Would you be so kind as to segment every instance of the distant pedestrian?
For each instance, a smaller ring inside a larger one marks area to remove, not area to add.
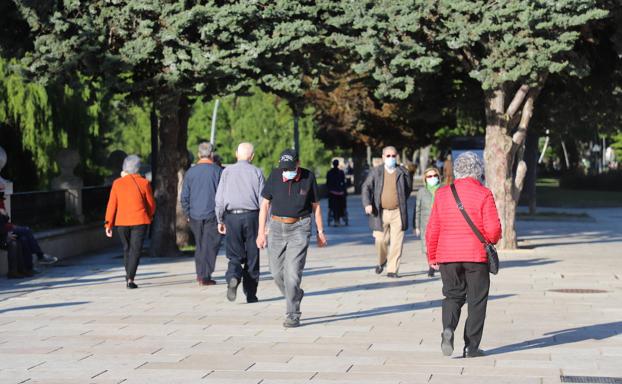
[[[122,177],[115,180],[112,186],[106,212],[105,231],[108,238],[113,236],[112,228],[116,227],[123,246],[124,262],[126,274],[126,288],[131,289],[139,288],[134,282],[144,239],[147,233],[148,226],[152,221],[156,209],[151,187],[148,181],[138,174],[141,165],[140,158],[134,154],[126,157],[123,163]]]
[[[311,214],[313,214],[317,228],[317,243],[319,247],[325,246],[327,242],[324,232],[317,184],[314,174],[308,170],[300,167],[297,152],[291,149],[287,149],[280,154],[279,168],[272,170],[262,193],[263,198],[260,209],[257,247],[262,249],[267,246],[271,273],[276,284],[286,300],[286,316],[283,327],[298,327],[300,323],[300,306],[304,293],[300,286],[311,234]],[[266,222],[270,209],[272,214],[268,234],[266,241]]]
[[[332,168],[327,172],[326,181],[326,185],[328,192],[329,215],[328,222],[332,220],[335,226],[339,226],[342,217],[345,221],[346,207],[346,180],[344,171],[339,169],[339,160],[335,159],[332,163]]]
[[[399,277],[398,273],[402,252],[404,233],[408,226],[407,200],[412,190],[412,177],[405,169],[397,165],[397,151],[392,145],[384,148],[382,153],[383,164],[371,169],[367,178],[362,187],[362,200],[365,212],[369,217],[369,225],[375,239],[375,243],[379,258],[378,264],[375,269],[376,274],[381,274],[387,265],[387,277],[395,278]]]
[[[414,234],[421,237],[421,247],[423,255],[425,256],[427,262],[427,253],[425,237],[426,235],[426,228],[429,220],[436,191],[441,186],[440,181],[440,173],[438,169],[434,167],[429,167],[424,172],[424,186],[418,190],[416,197],[416,204],[413,221],[414,229]],[[429,278],[434,276],[435,269],[430,266],[428,272]]]
[[[198,162],[186,172],[183,182],[180,199],[182,208],[188,218],[189,223],[195,239],[196,247],[194,255],[195,259],[196,279],[200,286],[209,286],[217,283],[211,278],[215,267],[217,253],[220,247],[222,236],[218,231],[218,226],[215,209],[215,201],[217,188],[221,177],[222,168],[213,162],[213,145],[209,142],[203,142],[198,145]]]
[[[236,152],[237,163],[228,166],[222,173],[216,195],[216,216],[218,223],[218,230],[221,234],[226,235],[226,254],[229,261],[226,277],[228,287],[227,294],[228,301],[236,301],[238,283],[242,282],[244,292],[246,296],[247,303],[253,303],[259,301],[256,295],[260,273],[260,265],[259,250],[256,244],[259,222],[259,212],[261,193],[264,187],[264,177],[261,170],[250,164],[254,157],[254,146],[250,143],[240,143]]]
[[[441,345],[442,352],[449,357],[453,352],[454,331],[457,327],[462,307],[466,301],[468,305],[468,317],[465,325],[463,357],[476,357],[485,354],[479,348],[483,332],[490,283],[487,256],[483,246],[461,213],[450,186],[443,186],[436,192],[430,220],[427,227],[426,238],[429,265],[435,269],[440,269],[443,286],[442,322],[443,326]],[[466,152],[458,156],[454,164],[455,188],[465,211],[484,237],[491,243],[497,243],[501,237],[501,226],[492,192],[483,186],[480,181],[483,175],[483,162],[474,152]]]

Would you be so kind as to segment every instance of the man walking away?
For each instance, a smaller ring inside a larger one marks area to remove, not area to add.
[[[403,245],[404,233],[408,226],[407,200],[412,190],[412,177],[405,169],[397,165],[397,150],[392,145],[384,148],[382,153],[383,164],[373,168],[362,186],[362,200],[365,212],[369,217],[369,225],[374,237],[379,259],[375,272],[380,275],[387,265],[387,277],[398,278],[398,274]]]
[[[213,145],[208,142],[201,142],[198,147],[199,162],[187,171],[184,179],[180,198],[182,207],[188,218],[196,243],[195,258],[197,280],[200,286],[216,285],[216,283],[212,278],[212,274],[215,268],[215,263],[222,236],[218,233],[215,209],[215,197],[222,170],[219,166],[213,163]]]
[[[335,159],[332,163],[333,168],[327,172],[326,181],[326,185],[328,190],[329,210],[329,216],[328,221],[330,226],[331,216],[335,226],[339,226],[340,220],[343,216],[347,224],[347,218],[345,217],[346,205],[346,184],[345,173],[339,169],[339,160]]]
[[[284,327],[298,327],[300,323],[300,304],[305,292],[300,287],[304,267],[311,233],[311,213],[313,212],[317,229],[317,243],[319,247],[325,246],[327,242],[324,232],[317,185],[314,174],[308,170],[300,167],[296,151],[287,148],[280,156],[279,168],[272,171],[261,194],[263,198],[260,209],[257,248],[263,248],[268,247],[268,251],[271,273],[278,288],[285,297],[287,306]],[[272,213],[267,242],[265,225],[270,208]]]
[[[259,280],[260,270],[259,250],[256,244],[258,229],[260,195],[264,185],[264,178],[261,170],[250,164],[254,156],[254,146],[250,143],[240,143],[236,151],[237,163],[229,166],[222,172],[216,195],[216,215],[219,233],[227,236],[226,247],[226,253],[229,261],[226,276],[228,286],[227,297],[229,301],[235,301],[239,282],[243,283],[243,290],[246,295],[247,303],[254,303],[258,301],[256,294]]]

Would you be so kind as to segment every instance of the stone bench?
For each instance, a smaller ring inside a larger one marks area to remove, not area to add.
[[[105,236],[103,225],[99,223],[94,224],[82,225],[37,232],[36,231],[35,235],[43,251],[56,257],[60,260],[80,255],[99,251],[117,245],[118,241],[110,239]],[[8,260],[6,251],[0,251],[0,276],[5,277],[8,270]]]

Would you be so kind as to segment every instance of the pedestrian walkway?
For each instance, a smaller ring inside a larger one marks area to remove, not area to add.
[[[0,280],[0,383],[121,383],[314,384],[321,383],[560,383],[561,376],[622,377],[622,209],[588,211],[595,221],[519,222],[522,250],[503,254],[500,275],[493,277],[487,320],[482,346],[490,356],[474,359],[461,359],[461,328],[456,331],[456,352],[452,358],[443,357],[440,350],[441,314],[441,284],[438,278],[429,279],[418,241],[410,233],[407,237],[400,279],[388,279],[372,272],[376,261],[371,237],[357,197],[349,197],[350,227],[328,228],[329,248],[311,248],[303,281],[302,327],[291,329],[281,327],[286,304],[270,279],[264,254],[257,304],[246,304],[240,289],[236,304],[227,301],[224,274],[227,260],[219,255],[216,269],[217,286],[197,287],[193,259],[143,259],[136,279],[139,289],[126,291],[120,251],[70,260],[33,280]]]

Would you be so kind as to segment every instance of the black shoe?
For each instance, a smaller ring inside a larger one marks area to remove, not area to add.
[[[128,290],[129,289],[135,289],[139,287],[133,282],[127,282],[126,286]]]
[[[228,283],[227,298],[228,300],[232,302],[236,300],[237,294],[237,288],[239,284],[238,278],[232,277]]]
[[[377,274],[381,274],[383,272],[384,268],[386,265],[386,260],[384,263],[376,266],[375,269],[375,273]]]
[[[399,278],[399,275],[396,273],[387,273],[387,277],[390,278]]]
[[[450,328],[445,328],[441,334],[442,339],[441,342],[441,349],[443,353],[443,355],[447,356],[451,356],[453,352],[454,348],[454,333],[452,329]]]
[[[463,358],[472,358],[485,356],[485,352],[479,348],[475,349],[470,349],[472,348],[465,347],[463,351]]]
[[[247,297],[247,303],[257,303],[259,301],[257,297],[255,296],[250,296],[252,297]]]
[[[428,273],[427,272],[428,277],[434,277],[435,271],[433,268],[429,268]]]

